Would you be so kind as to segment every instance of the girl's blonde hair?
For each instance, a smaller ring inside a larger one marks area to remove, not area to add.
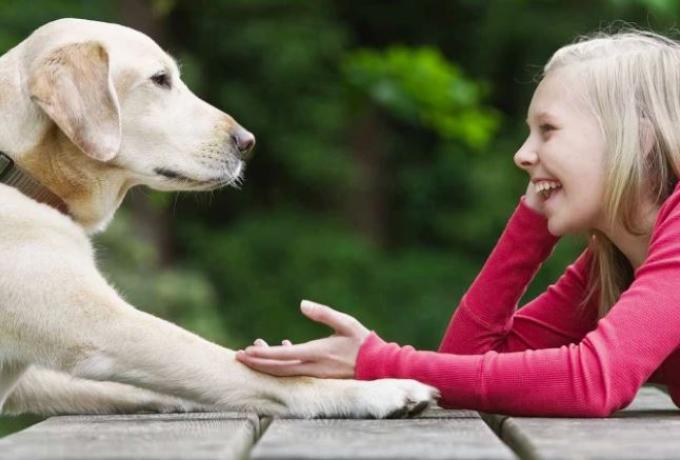
[[[575,71],[578,78],[585,83],[586,99],[600,123],[607,148],[606,157],[607,184],[605,194],[604,211],[610,223],[622,223],[627,231],[637,235],[643,234],[645,230],[636,225],[636,218],[649,198],[659,205],[669,196],[680,174],[680,43],[649,31],[627,29],[614,34],[600,33],[585,37],[556,51],[544,68],[544,75],[565,67]],[[626,258],[602,232],[593,231],[588,242],[592,254],[591,273],[585,304],[597,293],[599,300],[599,315],[603,317],[633,280],[633,269]]]

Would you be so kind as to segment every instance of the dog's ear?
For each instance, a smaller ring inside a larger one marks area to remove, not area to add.
[[[121,148],[121,125],[118,101],[110,73],[109,53],[99,42],[87,42],[67,45],[59,48],[37,62],[30,72],[28,85],[31,97],[40,107],[58,126],[74,144],[90,157],[102,161],[112,160]]]

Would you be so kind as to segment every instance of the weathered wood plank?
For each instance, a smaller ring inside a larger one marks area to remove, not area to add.
[[[510,459],[515,458],[510,449],[499,440],[474,411],[447,411],[438,409],[428,411],[418,418],[393,420],[314,420],[274,419],[251,453],[253,460],[282,459]]]
[[[439,407],[433,407],[429,408],[419,415],[417,418],[457,418],[455,419],[470,418],[478,419],[481,417],[477,411],[469,410],[459,410],[443,409]]]
[[[239,413],[195,413],[191,414],[166,414],[99,416],[73,416],[53,417],[16,434],[0,439],[0,459],[50,460],[55,459],[86,459],[90,460],[113,459],[199,459],[204,460],[245,458],[259,431],[259,419],[254,415]]]
[[[633,403],[627,408],[616,413],[613,417],[601,419],[537,418],[485,416],[492,426],[499,428],[501,438],[513,448],[522,458],[533,459],[676,459],[680,458],[680,414],[668,395],[653,387],[646,387],[641,390]]]

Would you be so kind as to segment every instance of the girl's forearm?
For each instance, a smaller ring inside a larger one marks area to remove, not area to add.
[[[546,219],[531,209],[522,201],[515,210],[497,244],[481,271],[463,298],[452,318],[439,348],[441,352],[465,354],[480,353],[494,349],[504,338],[510,327],[518,302],[543,262],[549,255],[558,239],[550,234],[547,229]]]

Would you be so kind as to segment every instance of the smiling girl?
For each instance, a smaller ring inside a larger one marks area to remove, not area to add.
[[[513,157],[516,165],[530,175],[529,185],[491,255],[458,306],[437,352],[424,351],[385,342],[350,316],[305,300],[300,307],[307,317],[333,327],[335,335],[297,345],[268,346],[261,340],[237,354],[237,359],[255,369],[280,376],[297,375],[356,379],[412,378],[439,388],[445,406],[529,416],[568,416],[603,417],[630,404],[643,382],[666,384],[675,403],[680,406],[680,186],[676,186],[680,171],[680,44],[652,32],[631,31],[608,35],[600,34],[559,49],[548,62],[528,109],[529,136]],[[553,286],[518,310],[517,303],[561,235],[588,232],[589,246]]]

